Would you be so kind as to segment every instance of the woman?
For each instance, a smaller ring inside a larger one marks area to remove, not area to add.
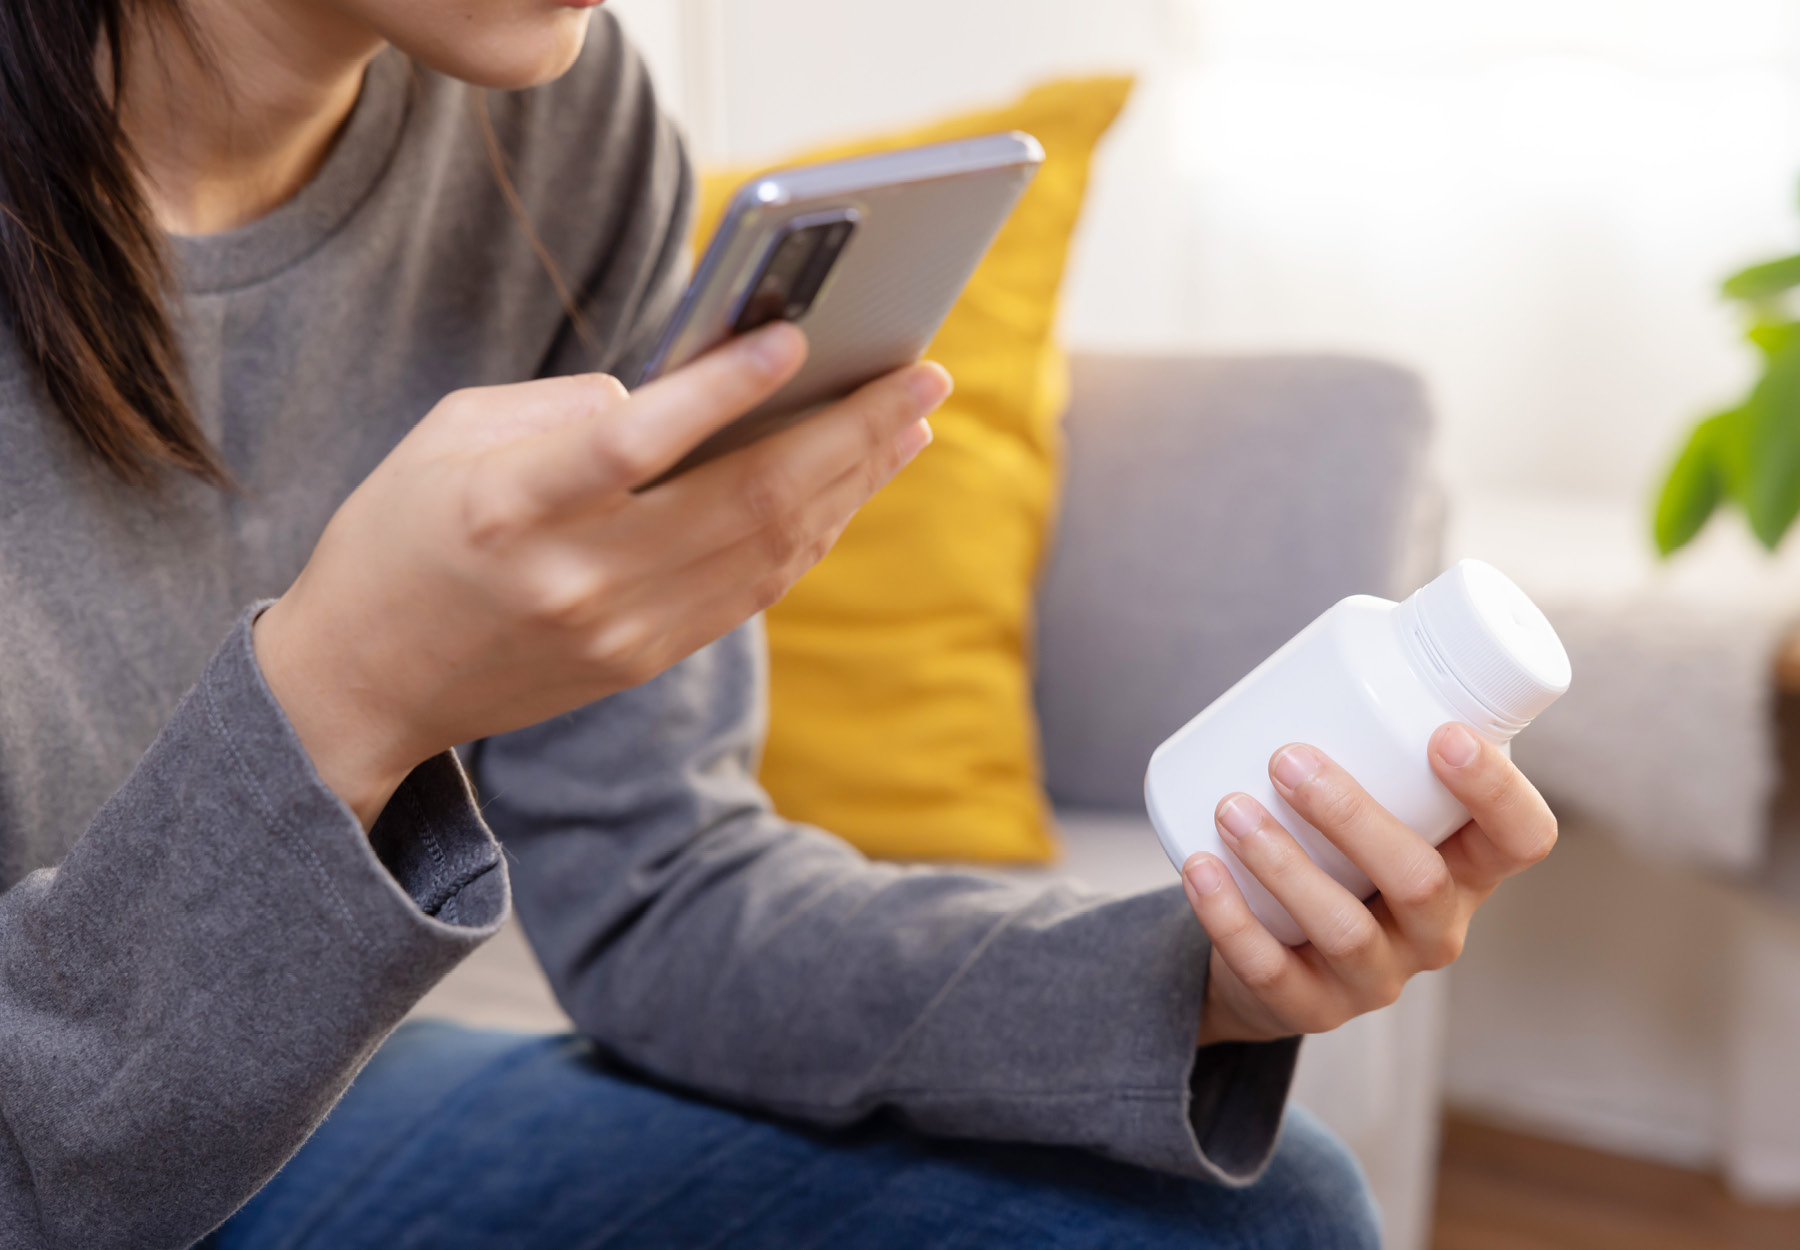
[[[754,783],[762,668],[754,616],[820,556],[858,505],[923,447],[949,379],[927,364],[882,379],[796,428],[650,490],[633,490],[792,374],[806,347],[793,327],[770,327],[630,396],[605,375],[631,371],[678,291],[690,176],[635,58],[589,0],[7,0],[0,21],[0,859],[0,1243],[9,1247],[755,1245],[1374,1245],[1366,1194],[1340,1147],[1297,1115],[1276,1142],[1298,1038],[1390,1001],[1412,972],[1454,959],[1473,907],[1555,838],[1544,804],[1499,753],[1451,726],[1433,739],[1433,766],[1477,818],[1438,853],[1382,812],[1328,759],[1294,747],[1271,763],[1282,792],[1364,866],[1385,896],[1366,908],[1317,872],[1261,808],[1227,805],[1228,839],[1315,939],[1297,952],[1273,942],[1213,859],[1188,864],[1184,889],[1114,899],[868,864],[837,841],[780,820]],[[383,1041],[422,992],[503,921],[511,889],[532,942],[588,1042],[412,1026]]]

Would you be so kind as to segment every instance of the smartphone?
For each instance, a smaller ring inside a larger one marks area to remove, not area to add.
[[[1026,133],[1010,132],[777,171],[755,178],[736,192],[661,340],[633,386],[674,370],[727,339],[778,319],[795,322],[806,332],[811,350],[801,370],[773,396],[700,444],[672,470],[674,474],[784,428],[874,378],[919,359],[1044,159],[1041,145]]]

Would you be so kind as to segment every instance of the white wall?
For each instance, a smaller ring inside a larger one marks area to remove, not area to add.
[[[647,52],[702,161],[721,163],[771,159],[809,144],[1004,100],[1035,82],[1067,73],[1136,72],[1140,89],[1101,152],[1070,271],[1065,304],[1065,337],[1077,346],[1148,347],[1189,344],[1187,276],[1192,249],[1191,208],[1171,163],[1179,84],[1198,56],[1201,15],[1192,0],[914,0],[907,4],[854,4],[825,0],[613,0],[612,6]]]
[[[1192,9],[1186,0],[1123,0],[1078,4],[1062,0],[912,0],[908,3],[846,3],[842,0],[615,0],[611,7],[648,51],[659,76],[672,83],[677,111],[703,132],[706,159],[740,161],[777,157],[798,146],[925,118],[948,110],[990,103],[1044,77],[1099,68],[1129,70],[1168,59],[1170,33],[1193,29]],[[673,82],[684,61],[694,64],[705,57],[716,80],[703,90],[690,80]]]
[[[1398,358],[1428,375],[1445,421],[1443,456],[1453,484],[1488,490],[1576,491],[1639,502],[1689,419],[1733,395],[1752,367],[1712,290],[1730,267],[1800,243],[1795,197],[1800,141],[1796,7],[1787,0],[1525,0],[1505,5],[1406,0],[956,0],[874,4],[827,0],[614,0],[614,7],[642,39],[707,160],[768,158],[806,143],[1000,98],[1048,74],[1139,68],[1141,92],[1108,143],[1069,281],[1065,335],[1075,346],[1349,350]]]
[[[1188,81],[1177,160],[1194,180],[1194,262],[1187,271],[1196,296],[1183,328],[1205,342],[1243,346],[1324,344],[1397,356],[1427,371],[1446,421],[1445,455],[1455,483],[1483,488],[1592,492],[1639,500],[1664,464],[1677,430],[1742,386],[1751,363],[1713,289],[1738,264],[1800,242],[1794,187],[1800,171],[1800,105],[1793,75],[1796,7],[1785,0],[1523,0],[1505,5],[1408,0],[1211,0],[1206,57]]]

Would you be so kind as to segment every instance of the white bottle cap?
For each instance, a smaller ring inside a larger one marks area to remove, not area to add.
[[[1516,731],[1539,714],[1568,689],[1571,678],[1571,661],[1546,616],[1515,583],[1488,563],[1465,558],[1411,596],[1429,657],[1499,721]]]

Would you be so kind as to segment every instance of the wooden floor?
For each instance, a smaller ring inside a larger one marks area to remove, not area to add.
[[[1753,1208],[1734,1201],[1718,1178],[1635,1161],[1522,1135],[1453,1117],[1447,1122],[1432,1250],[1800,1250],[1800,1208]]]

